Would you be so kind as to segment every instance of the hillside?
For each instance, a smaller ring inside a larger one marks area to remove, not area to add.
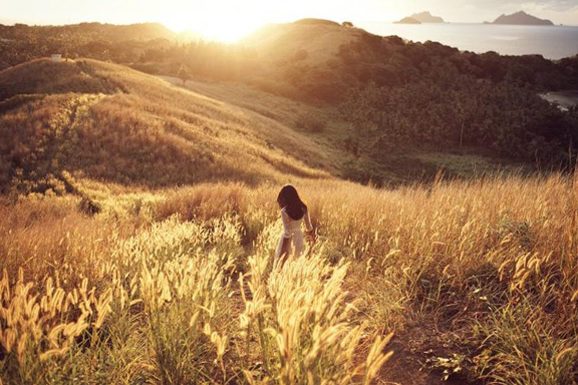
[[[279,25],[250,39],[255,57],[259,59],[259,70],[247,70],[244,81],[264,90],[319,105],[337,107],[351,127],[347,147],[354,156],[361,155],[351,163],[352,174],[366,174],[361,180],[387,181],[387,175],[374,164],[396,169],[396,156],[418,152],[448,152],[448,148],[463,154],[483,155],[548,168],[573,165],[575,151],[567,151],[578,142],[578,125],[574,117],[576,112],[562,113],[538,96],[544,90],[578,87],[578,59],[570,59],[553,62],[538,56],[506,57],[490,52],[480,55],[455,49],[434,42],[418,43],[407,42],[397,37],[382,37],[322,20],[308,20],[301,22]],[[418,164],[405,158],[400,164]]]
[[[379,185],[395,185],[416,180],[431,180],[442,167],[448,175],[463,177],[500,168],[569,167],[578,151],[567,151],[578,142],[576,111],[562,112],[541,99],[537,94],[567,87],[577,87],[578,62],[575,58],[554,62],[538,57],[505,57],[492,53],[477,55],[430,42],[424,44],[408,42],[396,37],[379,37],[357,28],[325,20],[305,19],[294,23],[271,25],[236,46],[225,46],[214,43],[194,42],[180,45],[166,44],[162,41],[115,43],[90,51],[90,56],[121,62],[150,73],[173,77],[182,72],[195,93],[234,109],[211,120],[235,137],[245,137],[238,146],[236,140],[225,141],[206,128],[201,135],[209,144],[190,143],[200,130],[186,118],[188,103],[199,103],[185,91],[154,80],[154,96],[148,90],[152,77],[120,67],[116,73],[95,70],[83,60],[62,63],[57,74],[50,73],[51,64],[44,62],[25,63],[5,70],[0,95],[4,110],[18,104],[20,109],[11,112],[22,116],[18,124],[27,124],[21,111],[27,103],[50,104],[55,96],[66,99],[67,92],[105,95],[94,106],[107,105],[99,119],[112,122],[107,130],[114,130],[119,114],[107,100],[131,101],[127,104],[144,130],[170,132],[184,147],[177,152],[190,162],[199,162],[197,170],[224,169],[215,175],[177,168],[178,160],[173,163],[175,174],[158,169],[154,178],[145,178],[143,169],[152,167],[154,157],[149,156],[127,167],[115,165],[115,171],[107,170],[102,160],[89,158],[84,152],[68,165],[44,166],[37,179],[66,170],[90,170],[89,176],[110,178],[118,171],[121,176],[113,179],[124,184],[168,185],[185,181],[213,180],[240,168],[229,164],[217,164],[204,148],[220,142],[217,148],[236,148],[231,159],[244,154],[243,145],[253,149],[255,139],[260,152],[275,154],[276,161],[260,156],[248,163],[256,168],[266,165],[262,172],[234,173],[240,180],[257,180],[266,175],[311,175],[319,172],[366,183],[370,181]],[[155,105],[154,120],[143,118],[141,110]],[[128,72],[139,79],[130,84],[123,80]],[[34,156],[15,163],[24,169]],[[171,81],[180,89],[183,81]],[[192,145],[195,151],[183,150]],[[238,130],[239,114],[243,116]],[[189,127],[196,133],[189,136]]]
[[[211,180],[240,180],[250,183],[266,180],[285,180],[292,175],[302,177],[327,177],[333,169],[322,148],[309,138],[293,128],[249,110],[172,86],[166,82],[121,66],[90,60],[81,60],[53,63],[47,60],[38,60],[0,71],[1,106],[0,127],[2,167],[1,179],[3,188],[14,182],[18,188],[45,189],[54,184],[50,178],[59,178],[64,171],[92,178],[129,185],[141,185],[150,187],[193,183]],[[27,184],[39,183],[35,188]]]
[[[94,67],[85,62],[67,61],[60,63],[54,63],[46,59],[41,59],[15,66],[0,72],[0,102],[10,103],[5,100],[20,95],[36,95],[73,93],[90,94],[109,94],[120,92],[122,85],[120,81],[113,76],[98,76]]]
[[[333,383],[336,377],[342,385],[360,385],[357,376],[375,380],[367,383],[410,385],[478,385],[482,384],[571,385],[577,380],[578,339],[575,314],[578,295],[576,247],[578,202],[575,179],[555,174],[548,177],[488,177],[481,180],[408,187],[393,190],[378,189],[337,180],[298,180],[297,188],[310,209],[319,237],[309,254],[280,263],[273,256],[282,231],[276,199],[280,185],[251,186],[222,182],[126,194],[111,186],[95,188],[95,184],[81,184],[100,212],[78,197],[31,196],[0,204],[0,283],[2,347],[0,378],[4,384],[51,385],[54,379],[116,384],[120,377],[128,383],[201,383],[199,376],[211,383],[250,385],[254,378],[271,378],[269,385]],[[40,316],[27,318],[30,310]]]
[[[277,64],[282,64],[298,62],[305,65],[319,65],[324,66],[328,60],[335,58],[341,46],[357,40],[366,32],[360,29],[352,28],[331,21],[318,19],[304,19],[292,23],[274,24],[264,27],[243,40],[242,44],[254,48],[262,59],[269,60]]]
[[[236,180],[254,184],[266,181],[285,181],[297,178],[326,178],[330,176],[389,185],[432,179],[440,168],[444,168],[448,176],[465,177],[511,165],[507,160],[469,150],[451,153],[431,147],[406,146],[379,156],[357,139],[357,131],[338,109],[313,106],[264,92],[242,84],[189,81],[184,85],[180,79],[165,76],[162,80],[121,66],[90,60],[70,60],[59,63],[41,59],[19,65],[0,72],[0,137],[4,138],[0,147],[2,189],[23,192],[54,190],[60,193],[72,191],[67,175],[82,179],[92,179],[133,189],[143,187],[154,188],[218,180]]]

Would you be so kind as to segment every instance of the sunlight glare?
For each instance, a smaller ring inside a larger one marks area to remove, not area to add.
[[[249,23],[244,20],[241,22],[232,18],[223,18],[217,21],[212,20],[202,23],[196,23],[193,25],[188,25],[181,22],[178,20],[166,20],[165,25],[169,28],[178,32],[182,32],[186,31],[200,34],[204,39],[218,41],[228,43],[233,43],[240,40],[259,28],[260,24],[258,23]]]
[[[255,31],[260,27],[267,23],[267,18],[262,14],[251,12],[230,12],[224,13],[220,10],[210,9],[205,9],[201,12],[197,9],[192,8],[184,12],[177,12],[165,16],[163,22],[167,27],[177,32],[182,32],[186,31],[200,34],[203,38],[228,43],[233,43],[238,41]]]

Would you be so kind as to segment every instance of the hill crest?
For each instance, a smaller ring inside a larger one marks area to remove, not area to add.
[[[17,95],[26,94],[62,94],[72,92],[76,93],[109,94],[122,91],[123,86],[113,79],[97,75],[95,65],[82,60],[67,60],[60,62],[53,62],[49,59],[39,59],[23,63],[0,71],[0,102]]]
[[[334,58],[339,51],[342,45],[355,41],[361,36],[369,33],[357,28],[352,28],[329,20],[309,18],[289,23],[270,24],[262,28],[243,40],[243,44],[254,48],[259,52],[268,55],[262,58],[274,62],[297,61],[314,65],[324,64],[329,60]]]

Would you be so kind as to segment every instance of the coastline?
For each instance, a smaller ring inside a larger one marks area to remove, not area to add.
[[[548,92],[543,94],[538,95],[545,100],[549,102],[558,106],[562,110],[566,111],[570,108],[574,106],[578,105],[578,90],[571,90],[567,91],[558,91]]]
[[[368,22],[355,24],[371,33],[383,36],[391,36],[395,35],[407,40],[417,42],[435,41],[458,49],[462,51],[469,51],[477,53],[483,53],[493,51],[503,55],[542,55],[545,59],[556,60],[573,56],[578,54],[578,26],[560,25],[547,26],[543,25],[517,25],[449,22],[443,23],[408,24],[396,24],[388,22]]]

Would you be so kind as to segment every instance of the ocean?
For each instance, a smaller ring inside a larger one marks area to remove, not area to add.
[[[549,59],[558,59],[578,54],[578,26],[528,26],[506,25],[470,24],[462,23],[428,24],[414,25],[368,22],[357,26],[375,34],[385,36],[394,35],[417,42],[434,41],[457,48],[463,51],[472,51],[478,53],[493,51],[505,55],[539,54]]]

